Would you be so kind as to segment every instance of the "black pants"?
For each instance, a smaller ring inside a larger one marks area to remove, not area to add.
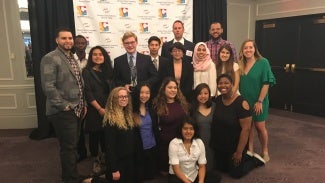
[[[153,148],[143,150],[143,152],[140,158],[140,162],[137,162],[137,166],[136,164],[137,170],[137,176],[139,177],[138,180],[152,180],[158,172],[158,150],[156,146],[152,147]]]
[[[214,171],[207,171],[206,174],[204,182],[207,183],[219,183],[221,181],[221,177],[219,173]],[[168,183],[183,183],[177,176],[173,174],[169,174],[168,177]],[[198,177],[197,177],[194,182],[195,183],[199,182],[198,181]]]
[[[85,133],[84,128],[85,120],[83,120],[81,121],[80,134],[78,144],[78,154],[80,159],[88,157],[87,156],[87,150],[85,140]]]
[[[106,177],[110,183],[137,183],[136,178],[135,171],[136,173],[135,166],[135,161],[134,157],[125,157],[122,159],[118,160],[119,164],[119,167],[120,177],[119,181],[113,181],[112,178],[112,172],[107,170]],[[106,166],[109,168],[109,165]]]
[[[53,115],[48,116],[48,118],[51,122],[53,126],[57,136],[59,142],[60,148],[60,156],[62,171],[62,179],[64,183],[77,183],[78,176],[77,165],[77,160],[78,156],[77,151],[77,145],[80,133],[80,126],[81,120],[75,114],[73,110],[68,111],[63,111]]]
[[[256,168],[256,164],[253,158],[247,155],[245,150],[244,153],[243,151],[241,163],[238,165],[234,165],[232,158],[233,153],[227,152],[217,152],[216,150],[215,155],[216,165],[216,169],[229,174],[231,177],[236,178],[240,178],[248,173],[253,169]]]
[[[99,148],[100,145],[101,151],[101,152],[105,153],[105,146],[104,135],[104,131],[92,131],[90,132],[89,133],[89,148],[91,155],[91,156],[95,157],[98,156]]]

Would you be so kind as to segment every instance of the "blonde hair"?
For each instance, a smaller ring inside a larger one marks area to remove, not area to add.
[[[137,40],[138,42],[136,34],[132,32],[128,31],[129,32],[125,32],[122,38],[123,43],[126,39],[127,39],[131,37],[134,37],[136,42]]]
[[[246,67],[247,63],[246,57],[243,54],[243,50],[246,43],[251,42],[253,43],[253,46],[255,50],[254,55],[255,59],[258,60],[261,58],[262,58],[262,56],[259,51],[257,47],[257,46],[256,42],[252,39],[248,39],[246,40],[242,43],[241,48],[239,54],[239,58],[238,62],[239,66],[239,71],[242,76],[245,72],[244,71]]]
[[[124,129],[127,130],[128,128],[132,128],[136,126],[136,125],[133,119],[131,96],[130,96],[129,92],[127,92],[128,99],[128,103],[125,107],[121,107],[118,103],[118,95],[119,91],[123,90],[127,91],[124,87],[117,87],[112,90],[108,98],[107,103],[105,109],[105,114],[103,120],[103,126],[107,125],[108,124],[112,126],[116,126],[120,129]]]

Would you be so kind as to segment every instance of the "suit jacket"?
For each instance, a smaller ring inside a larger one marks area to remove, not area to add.
[[[76,107],[79,104],[80,100],[79,96],[80,94],[76,76],[73,69],[69,63],[63,52],[56,48],[55,50],[47,54],[42,58],[40,66],[41,76],[41,82],[43,91],[46,97],[46,115],[52,115],[64,110],[68,104],[72,108]],[[82,77],[80,75],[81,79],[82,81]]]
[[[158,80],[158,73],[154,65],[151,60],[151,58],[147,55],[142,54],[138,52],[137,51],[136,61],[137,79],[137,83],[140,84],[141,82],[145,82],[151,85],[152,87]],[[131,84],[131,71],[128,62],[127,54],[126,53],[114,59],[114,80],[116,85],[119,86],[124,86],[127,84]]]
[[[169,49],[170,49],[170,48],[174,43],[173,44],[174,39],[170,41],[163,44],[162,49],[161,56],[166,58],[170,60],[174,60],[172,58],[172,56]],[[193,55],[195,44],[189,41],[184,38],[184,47],[186,51],[186,52],[191,51]],[[191,62],[192,62],[192,56],[187,56],[185,53],[184,56],[184,60]]]
[[[194,72],[193,65],[189,62],[183,60],[182,63],[182,70],[180,82],[180,86],[179,87],[182,93],[186,98],[189,103],[192,101],[192,91],[194,80]],[[175,78],[174,67],[174,66],[173,62],[169,62],[168,69],[168,76],[171,77]]]
[[[153,98],[157,95],[162,83],[163,79],[167,76],[168,72],[168,64],[169,60],[168,59],[161,56],[159,56],[159,60],[158,73],[158,80],[155,85],[151,86],[151,98]]]

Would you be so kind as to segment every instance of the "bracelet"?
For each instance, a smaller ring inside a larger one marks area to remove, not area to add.
[[[256,101],[259,103],[263,103],[263,101],[261,100]]]

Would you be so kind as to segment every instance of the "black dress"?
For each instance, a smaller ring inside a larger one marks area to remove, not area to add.
[[[95,100],[96,100],[101,107],[105,108],[108,96],[110,92],[114,87],[113,80],[109,78],[104,72],[100,72],[87,67],[82,72],[83,77],[85,86],[84,88],[85,92],[86,100],[88,104],[88,110],[86,116],[85,131],[89,133],[89,148],[92,156],[98,156],[98,147],[99,142],[103,151],[104,145],[104,135],[102,126],[102,122],[103,118],[98,112],[98,110],[93,107],[90,103]]]
[[[232,159],[233,153],[235,153],[240,139],[241,128],[239,120],[251,116],[251,111],[243,108],[242,105],[244,99],[242,96],[238,96],[230,105],[224,105],[222,101],[222,96],[220,96],[215,99],[216,109],[213,117],[213,121],[211,127],[211,136],[210,147],[214,150],[215,154],[215,163],[216,169],[231,174],[229,175],[235,178],[238,178],[246,174],[251,170],[256,167],[253,159],[246,154],[247,150],[247,144],[243,151],[242,159],[240,165],[235,166]]]

